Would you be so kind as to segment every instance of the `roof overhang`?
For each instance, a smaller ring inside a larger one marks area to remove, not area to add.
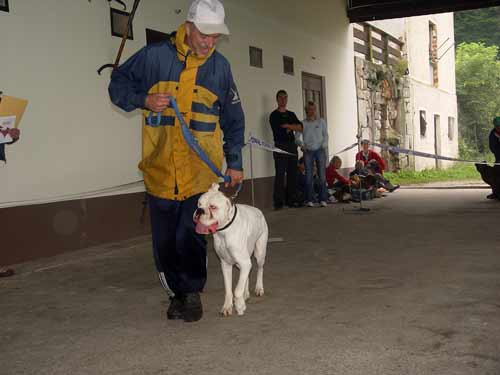
[[[496,6],[500,6],[500,0],[402,0],[398,1],[392,0],[347,0],[348,6],[347,12],[351,23],[356,22],[415,16],[428,14],[459,11]]]

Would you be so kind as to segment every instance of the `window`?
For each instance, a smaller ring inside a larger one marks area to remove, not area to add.
[[[284,56],[283,57],[283,70],[285,74],[294,75],[294,60],[292,57]]]
[[[455,124],[455,118],[453,117],[448,117],[448,137],[450,141],[452,141],[454,140]]]
[[[263,53],[262,49],[256,47],[250,46],[249,49],[250,62],[250,66],[256,67],[259,68],[263,68]]]
[[[124,33],[126,32],[130,13],[125,12],[114,8],[110,8],[111,26],[111,35],[122,38]],[[133,24],[131,24],[128,32],[127,39],[133,40]]]
[[[420,124],[420,133],[421,137],[425,137],[426,135],[427,125],[426,116],[426,112],[422,110],[419,112]]]
[[[437,52],[438,54],[437,35],[437,29],[436,25],[429,21],[429,56],[430,78],[430,82],[434,87],[438,87],[439,82],[438,79],[438,59]]]

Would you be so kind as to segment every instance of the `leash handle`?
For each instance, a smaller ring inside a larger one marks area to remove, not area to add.
[[[161,125],[162,112],[160,112],[156,113],[156,117],[153,116],[153,112],[151,111],[150,111],[148,116],[146,119],[146,124],[153,127],[157,127]]]

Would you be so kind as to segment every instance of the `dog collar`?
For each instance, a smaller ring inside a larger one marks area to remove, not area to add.
[[[222,228],[217,230],[217,232],[223,231],[224,230],[228,228],[234,221],[236,217],[237,213],[237,207],[238,206],[234,205],[235,209],[234,214],[230,222]]]

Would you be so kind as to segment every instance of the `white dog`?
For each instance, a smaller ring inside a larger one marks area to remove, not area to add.
[[[215,250],[220,259],[225,288],[225,300],[221,312],[224,317],[232,314],[233,303],[232,280],[232,270],[234,265],[240,269],[239,280],[234,291],[234,305],[238,315],[243,315],[246,309],[246,300],[250,297],[249,290],[249,274],[252,266],[251,255],[255,256],[258,267],[255,292],[256,296],[264,296],[263,277],[263,268],[265,260],[268,237],[268,227],[263,214],[259,209],[247,205],[235,204],[219,190],[219,185],[214,183],[208,191],[199,198],[198,207],[193,218],[196,224],[196,232],[203,234],[213,234]]]

